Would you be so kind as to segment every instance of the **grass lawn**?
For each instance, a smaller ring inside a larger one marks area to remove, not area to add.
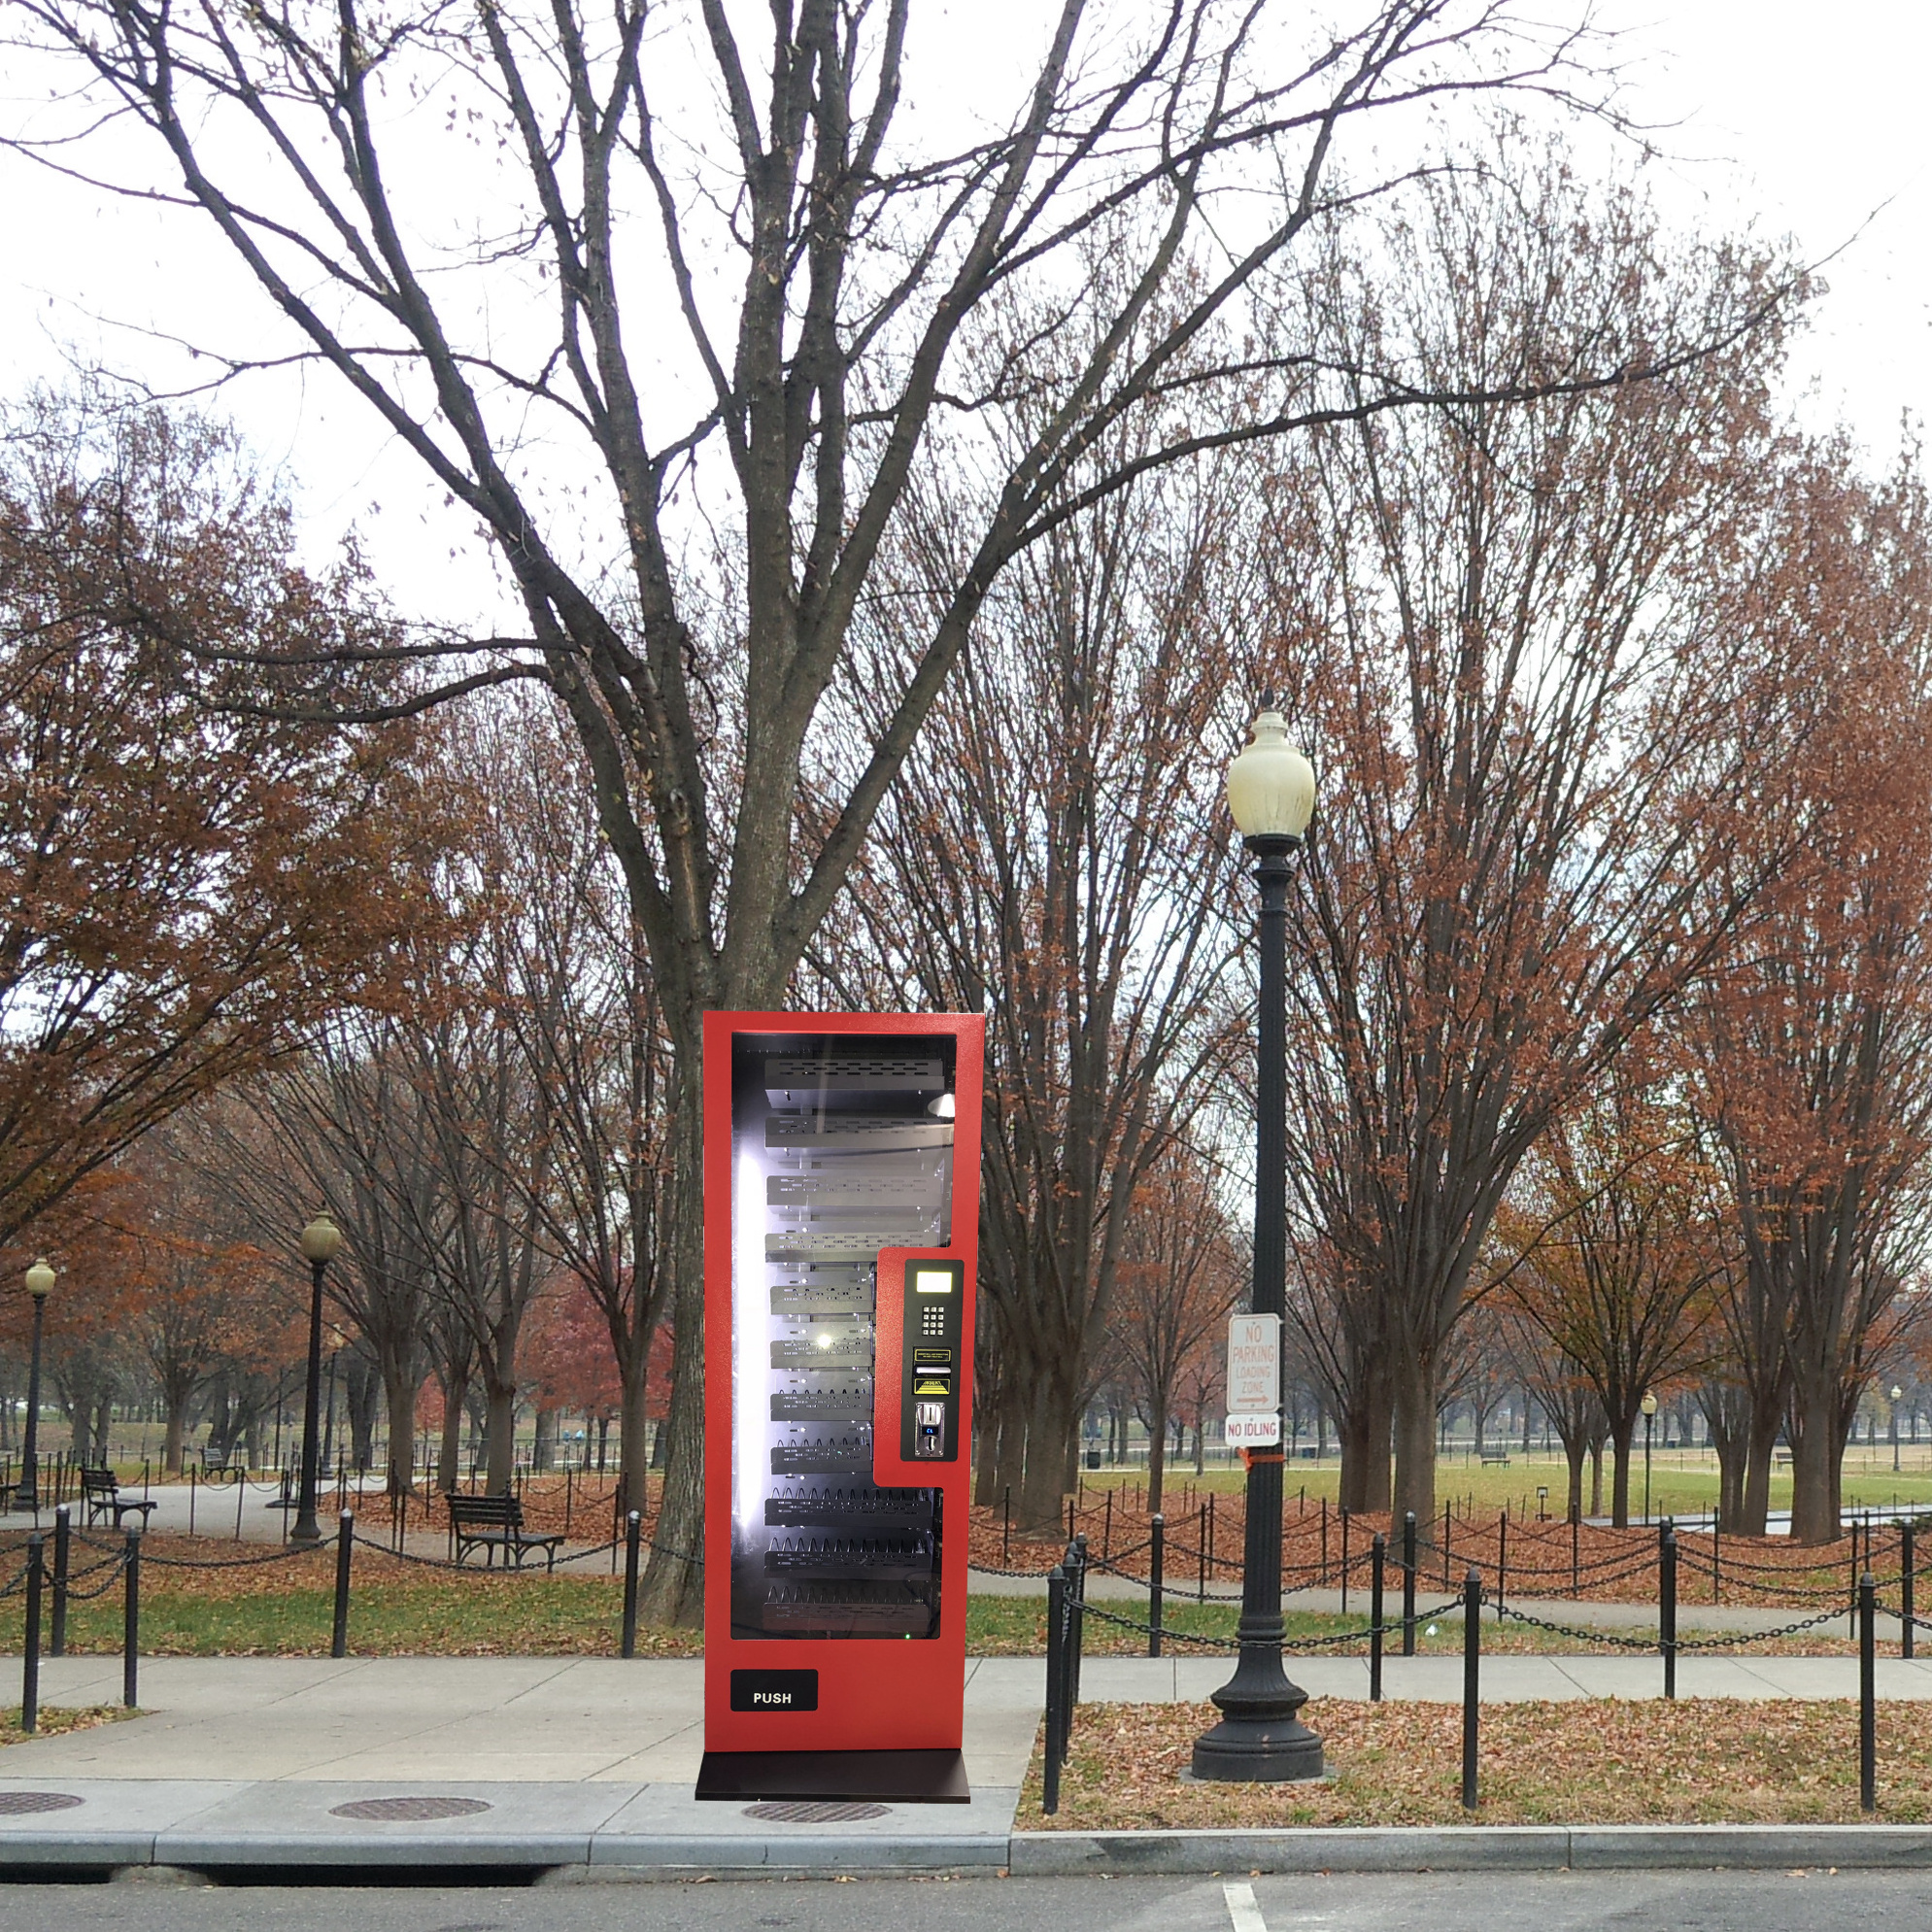
[[[1550,1491],[1544,1507],[1552,1519],[1562,1518],[1568,1479],[1568,1467],[1561,1457],[1545,1458],[1539,1447],[1526,1458],[1509,1445],[1509,1467],[1482,1466],[1453,1450],[1437,1465],[1438,1507],[1453,1502],[1460,1511],[1467,1500],[1479,1513],[1508,1506],[1514,1517],[1537,1514],[1539,1486]],[[1892,1503],[1932,1505],[1932,1445],[1901,1445],[1902,1473],[1892,1474],[1888,1442],[1870,1448],[1861,1442],[1847,1453],[1842,1491],[1846,1508],[1891,1507]],[[1655,1450],[1651,1485],[1651,1516],[1700,1514],[1714,1508],[1719,1485],[1714,1456],[1705,1450]],[[1169,1465],[1164,1506],[1171,1524],[1204,1492],[1239,1493],[1245,1480],[1241,1469],[1211,1468],[1198,1478],[1185,1459]],[[1333,1453],[1324,1463],[1290,1462],[1284,1490],[1291,1506],[1305,1492],[1309,1503],[1337,1499],[1339,1471]],[[1080,1479],[1088,1501],[1112,1486],[1144,1491],[1145,1469],[1084,1471]],[[1773,1472],[1770,1500],[1773,1512],[1790,1508],[1792,1478],[1787,1468]],[[1633,1459],[1631,1504],[1634,1518],[1643,1510],[1642,1448]],[[1606,1459],[1605,1512],[1609,1509],[1610,1471]]]
[[[362,1573],[353,1588],[348,1648],[356,1655],[613,1655],[618,1649],[622,1582],[608,1577],[471,1575],[458,1579]],[[141,1644],[146,1656],[326,1655],[330,1644],[333,1598],[324,1555],[268,1569],[182,1575],[179,1580],[156,1584],[154,1570],[143,1580]],[[1045,1598],[968,1596],[966,1650],[976,1656],[1043,1656],[1045,1644]],[[119,1653],[122,1601],[118,1586],[101,1598],[70,1606],[67,1649],[76,1656]],[[1238,1610],[1231,1603],[1199,1604],[1178,1599],[1168,1602],[1164,1618],[1170,1652],[1185,1655],[1230,1654],[1184,1642],[1189,1634],[1233,1638]],[[1484,1652],[1497,1654],[1610,1652],[1619,1646],[1588,1644],[1524,1625],[1484,1628]],[[1146,1635],[1093,1614],[1086,1619],[1083,1648],[1092,1655],[1145,1655]],[[702,1655],[701,1632],[645,1625],[638,1631],[638,1653],[649,1658]],[[1359,1632],[1366,1619],[1366,1601],[1348,1615],[1289,1613],[1285,1630],[1290,1641]],[[1768,1647],[1809,1654],[1845,1654],[1852,1648],[1839,1624]],[[1461,1621],[1450,1614],[1417,1630],[1422,1654],[1461,1654]],[[17,1655],[23,1640],[18,1597],[0,1603],[0,1649]],[[1094,1607],[1140,1622],[1146,1606],[1131,1600]],[[1367,1647],[1359,1637],[1323,1654],[1364,1655]],[[1619,1632],[1654,1643],[1654,1633]]]
[[[1483,1708],[1479,1808],[1472,1814],[1460,1807],[1460,1705],[1311,1700],[1304,1717],[1323,1739],[1330,1776],[1312,1785],[1196,1784],[1185,1779],[1193,1743],[1219,1715],[1210,1704],[1081,1706],[1054,1818],[1040,1813],[1040,1757],[1037,1743],[1021,1798],[1016,1828],[1078,1830],[1253,1826],[1489,1823],[1857,1822],[1857,1710],[1853,1702],[1553,1701]],[[1932,1705],[1889,1702],[1881,1707],[1878,1735],[1878,1818],[1887,1823],[1932,1819]]]

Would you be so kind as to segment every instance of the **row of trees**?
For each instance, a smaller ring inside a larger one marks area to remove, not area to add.
[[[1244,893],[1218,800],[1220,772],[1258,694],[1303,722],[1323,780],[1302,888],[1292,1053],[1302,1320],[1330,1374],[1353,1506],[1433,1512],[1437,1417],[1474,1309],[1511,1296],[1545,1337],[1584,1211],[1557,1213],[1566,1144],[1637,1096],[1673,1129],[1615,1170],[1676,1202],[1678,1150],[1695,1168],[1727,1343],[1710,1374],[1745,1519],[1782,1424],[1800,1452],[1807,1535],[1835,1518],[1833,1446],[1912,1287],[1922,1154],[1915,1062],[1923,697],[1922,519],[1914,472],[1874,485],[1842,447],[1799,435],[1772,399],[1802,276],[1752,245],[1665,232],[1631,183],[1586,188],[1567,153],[1513,122],[1376,170],[1410,112],[1471,92],[1593,108],[1582,36],[1461,0],[1386,0],[1299,60],[1269,15],[1179,0],[1124,22],[1062,7],[1008,124],[959,139],[900,116],[911,10],[788,9],[759,85],[726,9],[687,35],[646,33],[646,9],[403,13],[367,27],[352,3],[218,20],[83,0],[20,0],[19,50],[150,134],[311,357],[340,373],[496,547],[519,617],[496,633],[392,625],[353,568],[326,581],[295,569],[272,505],[230,517],[261,569],[205,608],[111,463],[67,488],[115,549],[162,560],[12,621],[63,665],[98,630],[84,697],[180,694],[164,733],[282,805],[220,827],[196,893],[142,902],[253,950],[225,993],[220,956],[91,949],[56,970],[70,1011],[131,1050],[142,1103],[87,1137],[27,1105],[0,1148],[38,1179],[15,1234],[170,1113],[181,1158],[263,1244],[320,1192],[346,1217],[345,1310],[380,1360],[393,1427],[428,1361],[481,1380],[499,1481],[529,1300],[559,1266],[594,1300],[637,1427],[653,1337],[673,1335],[665,1549],[696,1546],[702,1456],[698,1018],[705,1008],[837,1001],[988,1013],[981,1483],[1050,1522],[1135,1281],[1237,1278],[1252,999]],[[211,1033],[193,1000],[153,1016],[160,1042],[223,1041],[170,1087],[106,1009],[159,985],[218,989]],[[502,135],[488,165],[412,169],[422,100]],[[45,864],[22,945],[56,961],[95,900]],[[653,1557],[647,1610],[695,1615],[696,1573],[675,1553]],[[487,243],[424,261],[459,187]],[[649,377],[625,335],[627,289],[681,332],[654,334]],[[8,1010],[8,1055],[50,997],[22,978]],[[8,1065],[57,1068],[77,1018]],[[76,1118],[94,1118],[102,1073],[73,1060]],[[21,525],[51,559],[56,519],[29,498]],[[29,860],[48,816],[29,797],[14,823]],[[203,797],[198,765],[150,788]]]

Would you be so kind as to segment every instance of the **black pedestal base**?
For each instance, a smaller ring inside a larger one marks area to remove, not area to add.
[[[890,1750],[705,1751],[694,1795],[699,1800],[826,1800],[965,1804],[971,1801],[962,1754],[957,1748]]]
[[[1320,1738],[1292,1715],[1282,1719],[1226,1718],[1195,1743],[1191,1769],[1196,1779],[1223,1781],[1307,1781],[1321,1779],[1325,1771]]]

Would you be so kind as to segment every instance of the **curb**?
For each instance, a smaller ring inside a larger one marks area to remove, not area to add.
[[[180,1870],[219,1878],[274,1868],[291,1882],[341,1882],[345,1873],[527,1873],[541,1885],[768,1878],[956,1877],[1191,1876],[1225,1873],[1744,1869],[1798,1868],[1932,1870],[1932,1825],[1721,1825],[1328,1827],[909,1835],[897,1839],[856,1834],[771,1835],[529,1833],[493,1838],[424,1832],[373,1835],[222,1833],[6,1834],[0,1841],[0,1871],[16,1880],[93,1869],[128,1878]]]
[[[1228,1830],[1202,1829],[1116,1833],[1043,1832],[1012,1834],[1007,1867],[1013,1876],[1185,1875],[1232,1871],[1283,1873],[1502,1870],[1778,1869],[1811,1866],[1932,1870],[1932,1825],[1715,1825],[1355,1827]]]

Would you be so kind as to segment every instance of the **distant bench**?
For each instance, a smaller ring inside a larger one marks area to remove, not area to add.
[[[148,1516],[158,1505],[152,1499],[120,1498],[118,1480],[111,1470],[84,1468],[80,1472],[82,1497],[85,1509],[85,1523],[91,1528],[102,1515],[111,1514],[115,1528],[119,1529],[126,1513],[135,1512],[141,1514],[145,1530]]]
[[[553,1573],[557,1550],[565,1541],[559,1533],[530,1533],[525,1529],[521,1501],[513,1496],[463,1496],[453,1492],[446,1495],[456,1561],[461,1563],[470,1551],[481,1548],[486,1554],[486,1567],[492,1567],[495,1551],[502,1550],[507,1568],[513,1560],[520,1570],[528,1551],[540,1549],[545,1554],[547,1569]]]
[[[1480,1459],[1482,1467],[1496,1466],[1507,1467],[1510,1465],[1509,1455],[1498,1453],[1484,1453]]]

